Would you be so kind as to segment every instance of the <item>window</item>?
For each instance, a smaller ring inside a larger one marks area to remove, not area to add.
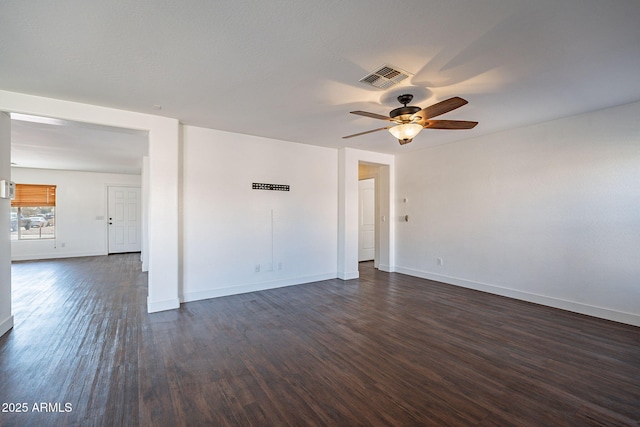
[[[51,239],[55,238],[55,228],[56,185],[51,185],[16,184],[16,190],[15,197],[11,202],[11,240],[24,240]]]

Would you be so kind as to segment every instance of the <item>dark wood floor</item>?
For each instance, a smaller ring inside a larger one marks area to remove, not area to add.
[[[0,340],[0,401],[7,410],[26,402],[27,413],[0,412],[0,426],[106,425],[321,426],[477,425],[482,426],[623,426],[640,424],[640,328],[619,324],[407,276],[374,271],[370,263],[361,265],[361,279],[346,282],[335,280],[184,304],[179,310],[146,315],[146,275],[141,272],[137,254],[13,264],[15,328]],[[33,412],[43,402],[56,412]]]

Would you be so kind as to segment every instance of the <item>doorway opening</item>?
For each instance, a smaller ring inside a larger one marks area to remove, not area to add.
[[[375,209],[375,178],[359,179],[359,205],[358,214],[359,218],[358,227],[359,236],[358,255],[358,259],[359,263],[375,260],[375,220],[376,216]]]
[[[49,191],[29,210],[22,208],[25,218],[41,219],[42,226],[19,229],[11,232],[25,238],[12,240],[11,255],[12,260],[52,259],[124,252],[141,252],[145,236],[142,230],[145,220],[143,205],[146,201],[143,164],[149,150],[149,131],[107,125],[23,114],[10,113],[9,132],[11,175],[16,185],[31,189],[43,187]],[[39,242],[28,241],[37,238]]]
[[[382,214],[385,210],[381,204],[385,202],[381,194],[382,188],[381,169],[382,165],[365,162],[358,162],[358,257],[359,267],[370,267],[379,268],[381,253],[381,243],[380,232],[381,228]]]

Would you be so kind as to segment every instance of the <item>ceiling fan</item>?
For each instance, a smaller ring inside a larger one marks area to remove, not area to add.
[[[448,120],[430,120],[430,119],[461,107],[469,102],[459,97],[455,97],[442,101],[423,109],[416,106],[407,106],[414,97],[410,94],[404,94],[397,97],[398,101],[404,106],[395,109],[390,112],[388,117],[374,113],[362,111],[352,111],[349,113],[363,116],[392,122],[396,124],[368,131],[345,136],[342,138],[349,138],[383,130],[389,130],[392,135],[397,138],[401,145],[411,142],[416,135],[423,129],[446,129],[451,130],[472,129],[479,123],[474,121]]]

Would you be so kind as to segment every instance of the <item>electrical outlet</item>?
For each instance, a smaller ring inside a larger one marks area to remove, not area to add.
[[[441,258],[437,258],[437,265],[439,266],[443,266],[443,259]]]
[[[260,272],[260,264],[256,264],[255,268],[255,272]]]

